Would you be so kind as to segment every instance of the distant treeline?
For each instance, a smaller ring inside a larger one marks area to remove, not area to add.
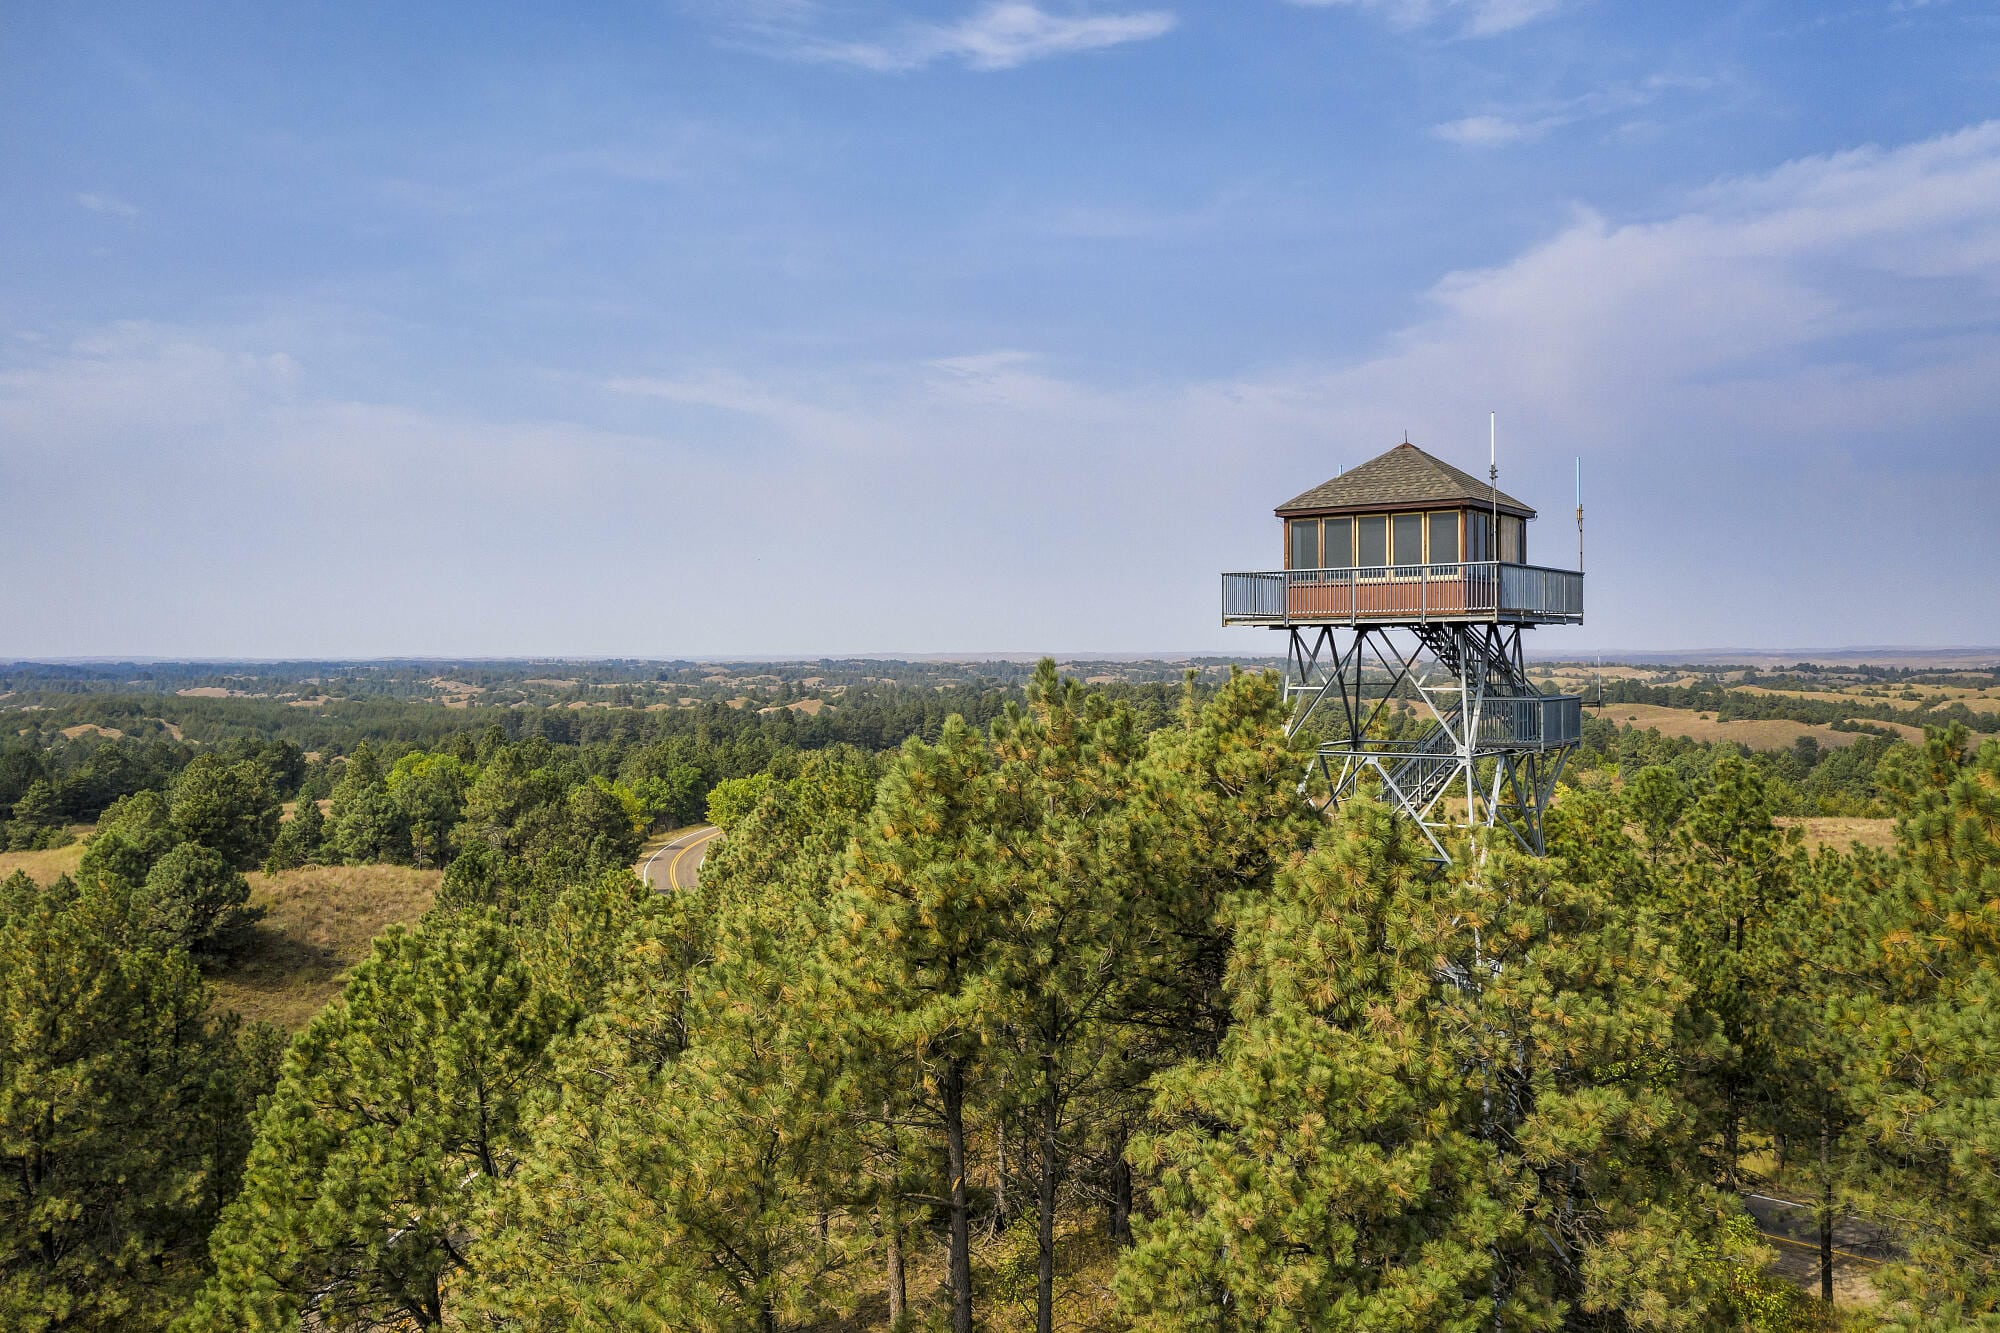
[[[1925,709],[1898,708],[1890,702],[1855,699],[1825,700],[1757,692],[1711,683],[1688,686],[1655,686],[1627,680],[1605,682],[1602,695],[1606,703],[1649,704],[1714,714],[1721,721],[1779,719],[1818,725],[1836,725],[1856,718],[1923,726],[1962,725],[1975,732],[2000,733],[2000,713],[1976,712],[1959,700]]]
[[[328,796],[336,782],[340,758],[365,745],[386,768],[412,753],[444,753],[465,761],[498,745],[534,742],[575,752],[570,760],[582,774],[611,780],[641,770],[684,769],[694,774],[690,813],[717,782],[763,771],[783,754],[849,747],[866,752],[890,751],[910,737],[935,740],[951,714],[985,727],[1022,699],[1020,687],[975,678],[949,686],[861,683],[815,714],[784,707],[733,706],[720,699],[658,710],[612,707],[443,707],[434,702],[377,698],[333,701],[305,708],[270,699],[86,693],[48,696],[1,713],[17,733],[0,739],[0,843],[17,847],[55,845],[67,824],[94,822],[118,798],[164,787],[199,753],[263,761],[281,798]],[[1142,729],[1156,728],[1172,715],[1182,684],[1176,683],[1105,684],[1104,693],[1129,707]],[[115,738],[79,728],[102,728],[126,733]]]

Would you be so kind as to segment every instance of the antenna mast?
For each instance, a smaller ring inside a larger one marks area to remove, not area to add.
[[[1580,456],[1576,459],[1576,516],[1578,540],[1578,573],[1584,570],[1583,542],[1583,511],[1581,487],[1581,463]]]
[[[1492,546],[1490,557],[1497,562],[1501,557],[1497,512],[1497,411],[1489,413],[1489,485],[1492,516],[1491,538]]]

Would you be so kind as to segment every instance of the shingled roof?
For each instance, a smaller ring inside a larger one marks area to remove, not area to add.
[[[1503,492],[1496,495],[1487,482],[1439,460],[1411,443],[1406,442],[1297,496],[1276,509],[1278,516],[1306,515],[1335,510],[1370,510],[1432,505],[1491,504],[1525,518],[1534,518],[1534,510]]]

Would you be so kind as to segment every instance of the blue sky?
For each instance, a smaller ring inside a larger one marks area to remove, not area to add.
[[[1217,572],[1279,562],[1274,504],[1403,438],[1478,469],[1490,410],[1500,413],[1502,485],[1542,509],[1530,554],[1569,564],[1572,458],[1585,458],[1589,623],[1541,635],[1550,650],[1994,643],[2000,618],[2000,10],[1968,0],[1645,4],[1579,0],[934,0],[665,0],[619,6],[6,6],[0,32],[0,655],[736,654],[1274,649],[1265,633],[1217,627]]]

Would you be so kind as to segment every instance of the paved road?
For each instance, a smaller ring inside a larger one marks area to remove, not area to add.
[[[698,826],[681,832],[651,853],[640,865],[639,872],[643,881],[658,889],[685,889],[694,887],[699,870],[708,848],[721,834],[721,829],[711,826]]]

